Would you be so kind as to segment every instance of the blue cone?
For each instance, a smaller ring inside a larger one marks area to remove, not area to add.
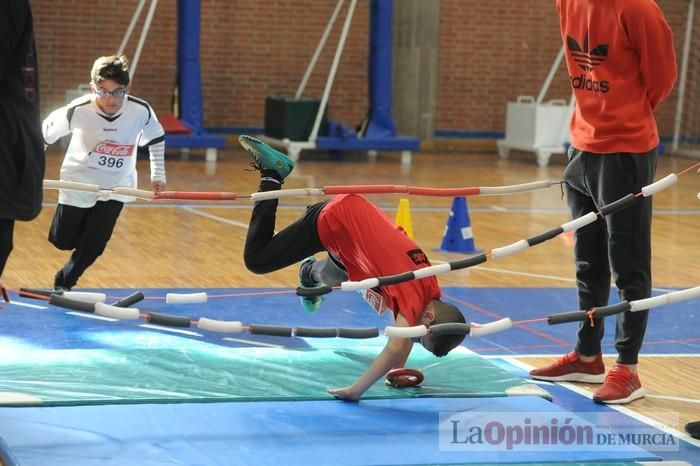
[[[476,253],[482,251],[475,246],[475,244],[465,196],[459,196],[454,198],[449,218],[448,219],[443,238],[439,251],[454,252],[468,254]]]

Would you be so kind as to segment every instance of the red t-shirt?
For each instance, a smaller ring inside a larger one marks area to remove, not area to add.
[[[649,151],[659,144],[659,136],[653,110],[671,93],[677,74],[672,32],[661,11],[653,0],[557,0],[556,4],[560,17],[561,34],[566,48],[566,58],[570,81],[576,98],[576,108],[570,124],[572,143],[577,149],[595,153],[609,153],[624,152],[641,153]]]
[[[427,257],[414,241],[409,238],[402,229],[394,224],[386,214],[361,196],[351,194],[334,197],[322,210],[318,220],[318,230],[321,241],[326,249],[340,259],[347,271],[350,280],[357,281],[369,278],[392,275],[415,270],[431,265]],[[435,277],[427,278],[381,287],[381,292],[387,307],[393,311],[395,318],[399,313],[412,325],[418,325],[421,314],[430,300],[440,298],[440,290]]]

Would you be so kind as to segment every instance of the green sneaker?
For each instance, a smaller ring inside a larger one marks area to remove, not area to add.
[[[317,259],[313,256],[310,256],[300,262],[299,275],[300,286],[304,288],[313,288],[322,285],[311,278],[311,268]],[[306,312],[311,313],[318,311],[323,301],[323,296],[319,296],[305,297],[300,297],[302,307]]]
[[[250,154],[254,161],[254,166],[259,170],[275,170],[283,181],[293,169],[295,165],[294,161],[284,154],[274,149],[257,138],[245,135],[239,136],[239,142],[244,149]]]

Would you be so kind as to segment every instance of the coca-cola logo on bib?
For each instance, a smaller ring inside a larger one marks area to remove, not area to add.
[[[115,157],[127,157],[132,155],[134,149],[134,145],[121,144],[105,141],[105,142],[98,143],[93,152],[97,154],[110,156]]]

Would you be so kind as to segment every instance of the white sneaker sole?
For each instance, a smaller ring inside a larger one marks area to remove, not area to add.
[[[637,399],[643,398],[645,396],[645,392],[643,388],[640,388],[631,393],[628,397],[620,399],[614,400],[604,401],[599,399],[594,396],[594,401],[601,404],[626,404],[631,402]]]
[[[595,384],[602,384],[605,379],[605,373],[599,374],[598,375],[582,373],[571,373],[565,375],[552,377],[546,376],[539,376],[531,375],[530,377],[533,379],[546,381],[559,382],[579,382]]]

